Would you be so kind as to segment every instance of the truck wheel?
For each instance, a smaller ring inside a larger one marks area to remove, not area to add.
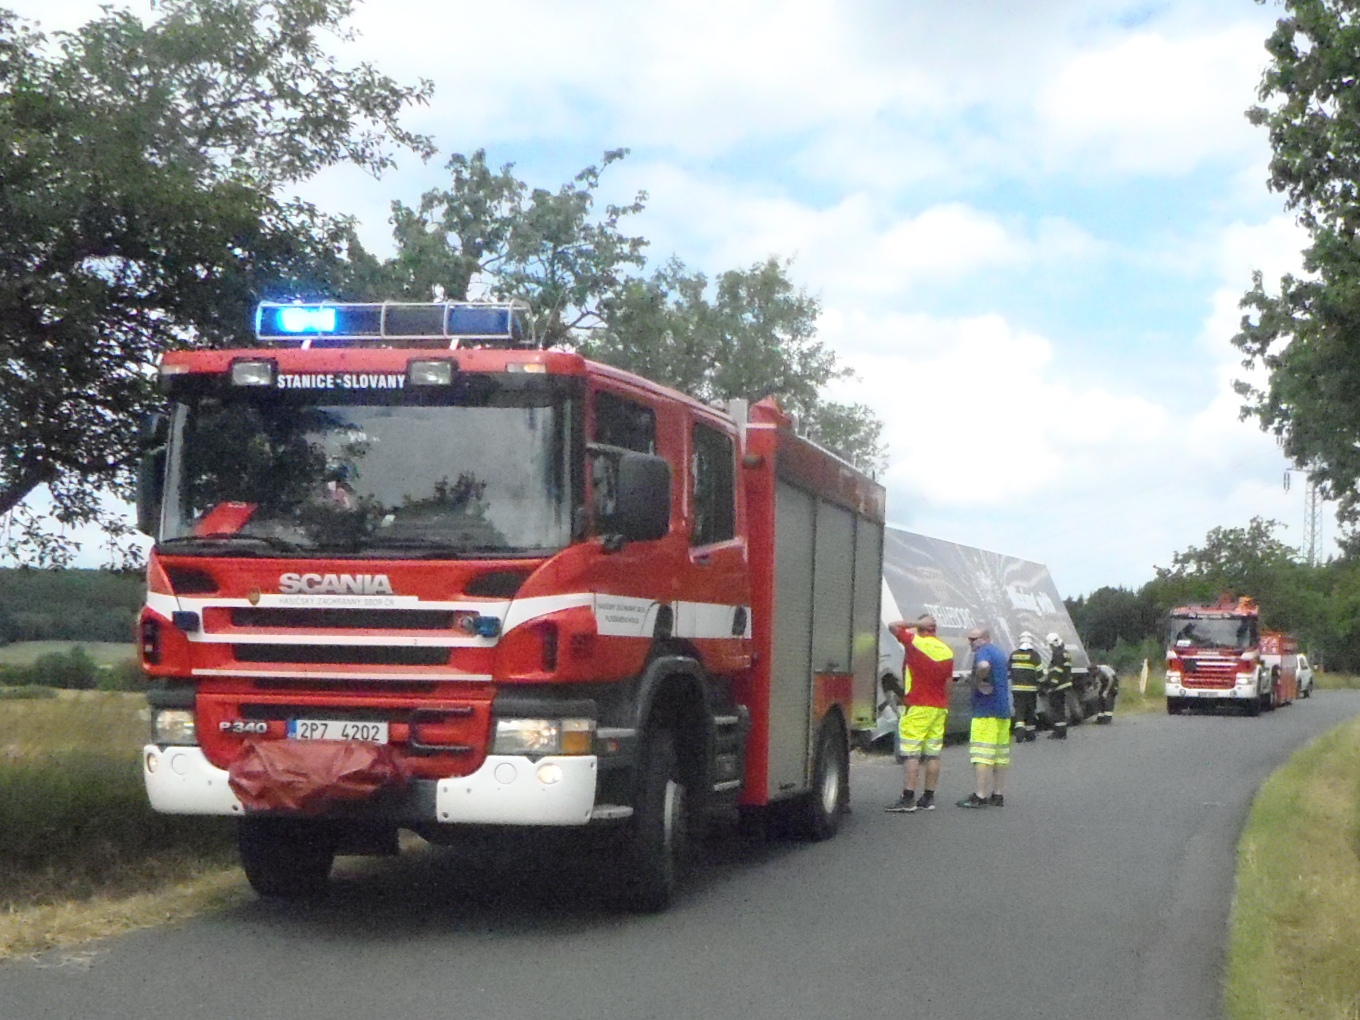
[[[324,823],[272,817],[240,819],[238,844],[241,862],[250,885],[258,895],[269,898],[296,899],[318,895],[325,890],[334,861],[337,839],[335,831]]]
[[[1247,700],[1243,704],[1244,713],[1249,717],[1257,717],[1261,714],[1262,706],[1262,699],[1260,697]]]
[[[849,760],[841,728],[835,718],[829,718],[823,724],[819,733],[813,768],[812,789],[800,802],[797,829],[800,836],[812,841],[822,841],[830,838],[838,832],[848,799],[849,777]]]
[[[640,912],[654,913],[666,909],[673,900],[686,859],[688,848],[688,822],[686,812],[686,789],[680,780],[673,735],[668,731],[658,731],[648,739],[642,766],[641,787],[631,825],[628,888],[628,905]]]
[[[1184,705],[1180,699],[1170,697],[1166,699],[1166,706],[1168,714],[1173,715],[1181,714],[1184,710]]]

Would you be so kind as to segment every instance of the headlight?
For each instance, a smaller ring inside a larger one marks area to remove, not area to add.
[[[583,755],[592,753],[595,724],[593,719],[576,718],[560,719],[506,718],[497,720],[492,753],[500,754],[543,755]]]
[[[152,742],[159,745],[197,745],[196,726],[194,711],[184,709],[162,709],[153,712],[151,721],[152,735]]]

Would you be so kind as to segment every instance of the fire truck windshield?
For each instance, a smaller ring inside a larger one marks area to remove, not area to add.
[[[1168,643],[1174,647],[1217,648],[1244,650],[1254,646],[1259,638],[1256,618],[1245,617],[1172,617],[1168,632]]]
[[[380,391],[345,393],[215,390],[185,397],[174,407],[160,544],[171,550],[220,555],[417,557],[534,556],[556,551],[569,543],[577,477],[570,467],[574,400],[560,391],[506,387],[491,382],[432,397]]]

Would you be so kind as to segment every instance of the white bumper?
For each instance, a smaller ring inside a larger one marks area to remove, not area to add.
[[[1243,682],[1239,682],[1232,688],[1215,688],[1211,689],[1186,687],[1181,683],[1180,678],[1174,675],[1168,675],[1165,682],[1165,696],[1169,698],[1201,699],[1208,700],[1250,700],[1261,696],[1254,676]]]
[[[456,824],[577,826],[590,822],[594,808],[598,767],[595,756],[546,757],[539,759],[504,755],[488,756],[480,768],[468,776],[438,780],[435,784],[434,816],[400,819]],[[150,803],[155,811],[171,814],[240,815],[246,811],[229,787],[227,772],[210,764],[199,747],[146,745],[143,750],[143,772]]]

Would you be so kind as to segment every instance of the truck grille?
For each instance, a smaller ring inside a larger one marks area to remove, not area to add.
[[[1237,677],[1237,658],[1199,656],[1182,660],[1184,685],[1188,687],[1223,688],[1230,688],[1235,685]]]
[[[318,609],[268,608],[252,608],[239,607],[231,609],[231,624],[235,627],[286,629],[348,629],[373,631],[416,630],[448,630],[452,627],[453,613],[445,610],[426,610],[343,608]]]
[[[310,664],[401,665],[422,666],[445,665],[449,662],[450,650],[446,647],[412,647],[333,645],[252,644],[233,645],[234,658],[239,662],[289,664]]]

